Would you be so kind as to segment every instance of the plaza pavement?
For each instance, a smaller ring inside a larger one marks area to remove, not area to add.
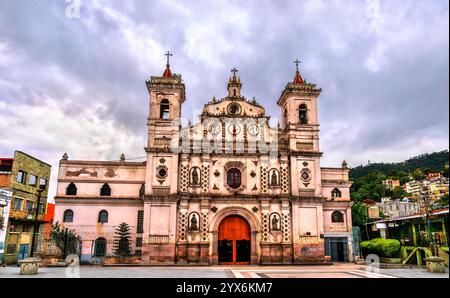
[[[0,278],[63,278],[70,277],[93,278],[449,278],[448,267],[445,274],[440,274],[428,273],[424,268],[406,269],[377,269],[376,272],[370,272],[365,265],[347,264],[342,263],[326,266],[317,265],[313,266],[228,266],[190,267],[186,266],[180,267],[115,267],[83,266],[79,267],[79,271],[75,268],[51,268],[47,267],[43,268],[39,268],[39,274],[30,276],[19,275],[19,267],[15,266],[4,267],[0,267]]]

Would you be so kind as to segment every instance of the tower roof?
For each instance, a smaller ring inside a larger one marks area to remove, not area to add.
[[[171,77],[173,76],[171,71],[170,68],[169,57],[174,55],[168,51],[167,52],[167,53],[163,55],[167,56],[167,59],[166,68],[162,76],[165,77]]]
[[[296,65],[296,72],[293,83],[296,84],[304,84],[304,81],[300,74],[299,70],[298,65],[300,62],[297,58],[294,62]]]
[[[296,75],[295,75],[293,83],[296,84],[304,84],[304,81],[300,74],[299,70],[297,70],[296,73]]]
[[[165,77],[172,77],[173,75],[170,69],[170,65],[168,64],[166,64],[166,68],[162,76]]]

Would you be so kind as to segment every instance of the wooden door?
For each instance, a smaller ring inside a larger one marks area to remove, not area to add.
[[[246,220],[239,216],[231,215],[233,216],[226,217],[221,223],[219,227],[218,243],[219,247],[219,264],[250,264],[250,227]]]

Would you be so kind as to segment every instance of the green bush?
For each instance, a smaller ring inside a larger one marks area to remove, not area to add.
[[[449,247],[441,247],[441,248],[444,252],[449,253]]]
[[[365,255],[372,254],[376,254],[381,257],[391,258],[398,256],[399,251],[401,246],[399,241],[395,239],[387,239],[377,238],[367,241],[363,241],[361,244],[361,249]]]

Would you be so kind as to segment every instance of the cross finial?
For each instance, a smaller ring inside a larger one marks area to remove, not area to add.
[[[174,55],[168,51],[167,52],[167,53],[163,55],[167,56],[167,64],[169,64],[169,57]]]
[[[238,71],[235,67],[230,71],[233,72],[233,77],[237,76],[236,75],[236,71],[237,73]]]
[[[296,69],[298,72],[298,66],[301,62],[301,61],[297,59],[293,62],[296,64]]]

